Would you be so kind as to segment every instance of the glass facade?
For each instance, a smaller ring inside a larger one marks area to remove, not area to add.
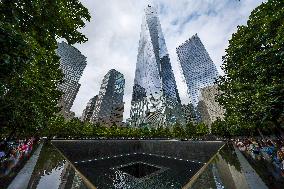
[[[217,69],[214,64],[209,55],[197,34],[196,33],[193,37],[186,41],[176,49],[178,57],[182,70],[188,89],[188,93],[191,97],[191,101],[194,107],[197,107],[199,100],[200,93],[200,89],[214,84],[215,79],[218,75]]]
[[[211,124],[219,118],[222,119],[224,118],[225,110],[218,102],[216,98],[217,96],[222,95],[222,92],[219,90],[217,85],[216,84],[214,85],[205,87],[200,90],[200,102],[203,102],[205,109],[206,107],[207,115],[209,116],[203,116],[201,113],[202,121],[208,125],[211,130]],[[202,106],[200,111],[198,108],[199,112],[202,112]]]
[[[107,125],[111,125],[113,124],[120,125],[122,124],[124,108],[123,96],[124,94],[125,80],[123,74],[122,74],[114,69],[112,69],[104,76],[100,89],[100,91],[95,105],[93,114],[91,118],[91,122],[95,123],[99,123]]]
[[[136,68],[131,107],[130,117],[134,126],[149,125],[165,125],[166,123],[175,122],[181,117],[174,113],[173,109],[180,109],[180,98],[178,93],[176,84],[170,61],[161,27],[158,17],[157,11],[155,7],[148,5],[145,10],[145,15],[142,22],[138,51]]]
[[[186,124],[187,123],[194,122],[196,121],[196,117],[197,117],[195,109],[191,103],[187,104],[183,104],[182,106],[182,109]]]
[[[98,95],[95,96],[88,101],[90,102],[88,102],[86,107],[83,111],[81,118],[81,121],[90,121],[90,119],[93,113],[97,99],[98,99]]]
[[[60,42],[62,43],[58,43],[58,47],[56,51],[57,54],[60,58],[60,68],[61,68],[63,73],[64,73],[63,83],[58,86],[58,89],[64,93],[61,100],[60,99],[59,105],[62,106],[62,110],[65,112],[69,112],[72,106],[80,87],[79,80],[82,75],[87,63],[86,62],[86,58],[79,50],[72,46],[71,46],[64,42]]]

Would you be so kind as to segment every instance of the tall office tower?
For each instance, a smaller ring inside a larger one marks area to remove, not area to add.
[[[70,114],[70,110],[72,106],[80,87],[79,80],[82,75],[83,71],[86,66],[86,58],[79,50],[72,46],[71,46],[64,42],[60,42],[62,43],[58,43],[58,47],[56,51],[57,55],[60,56],[60,67],[62,70],[64,74],[63,83],[58,86],[58,89],[62,91],[64,93],[60,101],[59,100],[59,105],[62,106],[62,112],[64,116],[64,117],[68,118]]]
[[[201,87],[202,88],[213,84],[215,79],[218,75],[217,69],[214,64],[197,34],[196,33],[193,37],[186,41],[176,49],[176,50],[182,70],[188,89],[188,94],[190,95],[193,106],[195,107],[198,105],[198,101]]]
[[[90,121],[90,119],[94,111],[95,105],[97,101],[98,97],[98,95],[95,96],[88,101],[90,102],[88,102],[86,107],[83,111],[81,118],[81,121]]]
[[[201,92],[199,102],[203,102],[200,104],[204,104],[204,108],[205,108],[207,112],[207,116],[204,116],[202,113],[202,121],[208,125],[210,129],[210,127],[213,122],[217,120],[217,118],[223,119],[224,118],[225,110],[217,101],[216,99],[218,95],[221,95],[221,93],[218,89],[218,86],[216,85],[211,85],[213,86],[208,86],[201,89],[200,92]],[[199,111],[202,112],[202,111],[203,110]]]
[[[110,126],[114,124],[118,125],[122,124],[124,108],[123,96],[124,94],[125,80],[123,74],[122,74],[114,69],[111,69],[104,77],[101,85],[100,90],[94,110],[93,114],[91,118],[91,122],[95,123],[99,123]]]
[[[195,122],[196,120],[196,113],[195,109],[191,103],[187,104],[182,104],[181,108],[183,112],[183,117],[184,115],[185,121],[186,123]]]
[[[132,126],[142,126],[146,125],[157,126],[166,126],[183,118],[178,112],[180,109],[180,100],[175,80],[170,61],[161,27],[158,17],[158,14],[156,8],[148,5],[145,10],[145,15],[142,22],[138,51],[134,84],[131,105],[130,117],[131,117]]]

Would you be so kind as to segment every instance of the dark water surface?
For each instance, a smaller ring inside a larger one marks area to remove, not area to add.
[[[98,188],[145,188],[180,188],[187,183],[192,176],[204,165],[200,163],[196,163],[188,161],[181,159],[182,160],[177,159],[146,154],[130,154],[116,157],[104,158],[104,159],[82,162],[75,164],[76,167]],[[141,178],[137,178],[131,175],[124,170],[119,169],[119,167],[130,164],[137,162],[142,162],[146,164],[161,168],[149,176],[145,176]]]

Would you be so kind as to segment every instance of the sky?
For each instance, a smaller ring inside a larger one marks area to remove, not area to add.
[[[82,4],[87,7],[92,17],[90,22],[87,22],[85,27],[80,30],[88,39],[87,43],[73,45],[87,58],[87,65],[80,80],[81,86],[71,110],[75,112],[76,117],[80,117],[89,99],[98,94],[103,77],[111,69],[115,69],[124,75],[125,80],[124,103],[125,101],[124,120],[130,116],[132,89],[134,81],[139,39],[144,8],[149,4],[154,4],[158,7],[159,17],[161,24],[177,85],[180,96],[183,103],[189,103],[186,86],[181,74],[181,70],[176,53],[176,48],[185,41],[197,33],[215,64],[220,75],[225,73],[221,70],[222,58],[225,54],[225,50],[228,46],[228,41],[236,30],[238,25],[245,25],[252,10],[261,4],[262,0],[158,0],[147,1],[142,0],[81,0]]]

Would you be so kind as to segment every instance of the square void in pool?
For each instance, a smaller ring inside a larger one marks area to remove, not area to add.
[[[119,170],[137,178],[142,178],[152,174],[160,170],[161,168],[141,162],[137,162],[130,164],[122,166],[117,169]]]

